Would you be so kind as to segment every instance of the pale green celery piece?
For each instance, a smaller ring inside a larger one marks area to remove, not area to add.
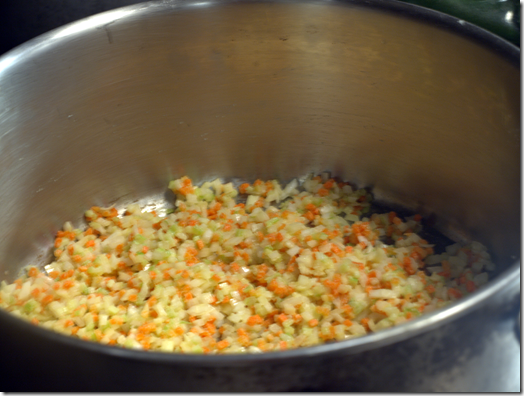
[[[284,326],[284,333],[290,336],[291,336],[295,333],[294,328],[290,326],[286,326],[285,328]]]
[[[349,301],[349,305],[353,308],[353,312],[356,316],[357,315],[363,311],[366,307],[366,304],[362,301],[358,301],[354,299],[352,299]]]
[[[280,218],[276,217],[272,219],[271,219],[266,222],[266,227],[269,227],[275,224],[280,221]]]
[[[324,233],[317,233],[312,236],[312,238],[318,241],[319,240],[324,240],[328,239],[328,235]]]
[[[349,270],[349,263],[346,261],[342,261],[339,266],[338,268],[338,272],[341,273],[347,273]]]
[[[404,307],[403,312],[408,313],[408,312],[414,314],[415,316],[419,316],[421,315],[420,311],[419,311],[415,308],[405,308]]]
[[[33,299],[29,299],[23,306],[23,311],[27,314],[31,313],[32,312],[36,309],[39,304]]]
[[[312,202],[312,203],[318,207],[322,206],[322,205],[324,201],[322,198],[314,198]]]
[[[257,298],[252,296],[247,298],[244,301],[244,303],[247,305],[245,306],[250,306],[254,305],[257,301]]]
[[[291,336],[283,332],[280,336],[280,339],[284,340],[282,341],[290,342],[294,340],[295,339]]]
[[[192,230],[192,233],[195,235],[199,236],[203,235],[204,231],[204,227],[194,226]]]
[[[134,242],[141,244],[144,244],[146,241],[146,237],[144,235],[140,234],[136,234],[134,238]]]

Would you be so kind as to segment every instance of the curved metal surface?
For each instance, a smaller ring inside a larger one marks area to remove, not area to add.
[[[27,43],[0,58],[0,198],[1,260],[0,275],[11,280],[28,261],[42,261],[55,233],[65,220],[75,219],[78,224],[86,207],[161,197],[169,179],[186,174],[199,181],[217,176],[252,180],[256,177],[286,179],[309,172],[332,171],[334,175],[372,188],[377,198],[429,214],[438,213],[436,226],[453,236],[478,238],[494,252],[501,272],[487,287],[451,307],[402,326],[358,339],[294,351],[246,356],[181,356],[116,349],[71,339],[33,327],[0,310],[0,339],[14,341],[1,347],[19,363],[1,369],[14,384],[17,371],[32,350],[35,363],[26,369],[43,382],[48,373],[44,362],[57,346],[62,353],[51,360],[71,378],[61,389],[170,390],[263,390],[316,389],[348,390],[504,390],[513,387],[502,364],[478,381],[471,376],[490,365],[490,356],[509,361],[504,351],[513,343],[504,332],[519,293],[520,213],[520,84],[518,49],[471,25],[463,26],[454,18],[394,2],[373,1],[362,4],[346,1],[166,1],[141,4],[104,13],[60,28]],[[84,361],[67,366],[81,352]],[[378,375],[388,382],[378,383],[372,379]]]
[[[139,0],[84,0],[80,2],[75,0],[26,0],[23,4],[16,2],[10,2],[3,5],[0,15],[0,54],[5,52],[39,35],[73,21],[116,8],[139,3]],[[518,0],[493,0],[483,1],[480,5],[478,1],[448,0],[437,2],[428,0],[404,0],[407,2],[443,12],[472,23],[500,36],[520,47],[520,7]]]

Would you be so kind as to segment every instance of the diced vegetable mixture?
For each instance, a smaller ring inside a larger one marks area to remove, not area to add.
[[[401,219],[393,212],[369,215],[371,196],[367,191],[325,177],[309,177],[301,184],[294,180],[283,188],[277,180],[234,186],[217,180],[195,187],[187,176],[173,181],[168,186],[176,195],[175,209],[165,215],[143,210],[136,204],[129,205],[121,216],[115,208],[93,207],[85,213],[88,229],[74,229],[69,222],[57,234],[54,246],[54,261],[42,270],[32,266],[12,284],[2,283],[0,289],[0,307],[43,327],[83,339],[121,347],[172,352],[209,354],[276,351],[362,336],[406,321],[442,307],[484,285],[494,267],[484,246],[477,242],[450,245],[443,254],[434,254],[433,245],[418,235],[422,228],[420,214]]]

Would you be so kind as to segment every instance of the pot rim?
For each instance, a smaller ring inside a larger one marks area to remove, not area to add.
[[[247,3],[271,3],[294,4],[306,4],[332,6],[350,6],[377,9],[399,14],[403,17],[421,21],[447,29],[458,34],[476,41],[517,65],[520,65],[520,48],[508,41],[476,25],[453,16],[421,6],[397,0],[367,0],[363,2],[356,0],[204,0],[152,0],[103,12],[72,22],[51,30],[21,44],[0,56],[0,78],[3,71],[21,61],[25,58],[33,56],[41,50],[45,50],[65,37],[70,37],[91,30],[103,28],[114,22],[134,18],[137,14],[145,15],[167,10],[174,10],[198,6],[199,8],[220,6],[224,4]]]
[[[464,316],[481,306],[494,296],[520,286],[520,262],[517,258],[515,262],[484,287],[446,307],[405,323],[364,336],[337,342],[283,351],[248,354],[209,355],[172,353],[136,350],[109,346],[64,335],[32,324],[0,308],[0,321],[6,325],[22,327],[35,337],[44,339],[51,342],[62,343],[81,350],[86,349],[92,352],[119,358],[158,363],[214,366],[223,364],[236,365],[254,364],[261,362],[301,359],[305,357],[319,357],[341,352],[351,354],[389,345],[431,330]],[[213,7],[229,3],[268,3],[332,5],[346,5],[383,10],[428,23],[447,29],[478,42],[516,65],[520,65],[520,49],[511,43],[477,26],[452,16],[420,6],[393,0],[368,0],[364,3],[354,0],[215,0],[208,1],[192,0],[159,0],[137,4],[108,11],[73,22],[43,34],[7,52],[0,57],[0,77],[5,70],[49,47],[60,43],[62,38],[102,27],[117,20],[123,20],[155,13],[162,10],[174,10],[189,7]]]

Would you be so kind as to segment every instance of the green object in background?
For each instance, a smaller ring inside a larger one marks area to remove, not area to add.
[[[515,45],[520,47],[520,4],[519,0],[402,0],[405,2],[414,4],[439,11],[459,18],[483,28],[491,32],[500,36]]]

